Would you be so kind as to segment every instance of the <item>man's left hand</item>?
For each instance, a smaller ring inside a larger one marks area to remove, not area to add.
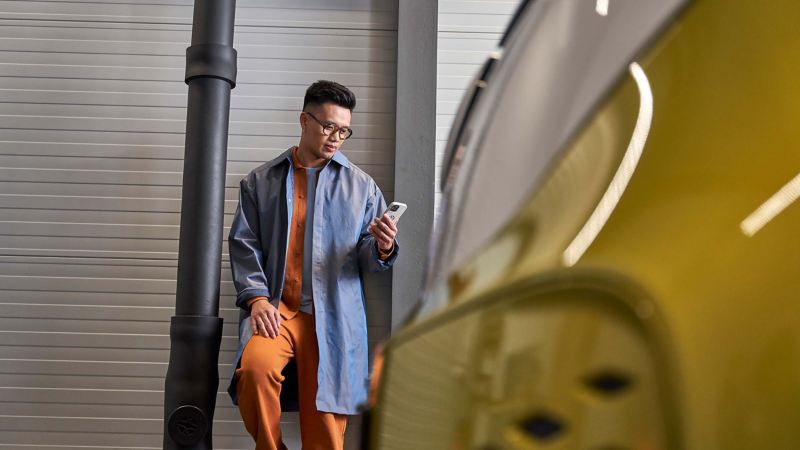
[[[375,237],[379,250],[384,253],[388,253],[393,250],[395,237],[397,233],[397,226],[388,215],[385,214],[379,218],[373,219],[368,229],[371,235]]]

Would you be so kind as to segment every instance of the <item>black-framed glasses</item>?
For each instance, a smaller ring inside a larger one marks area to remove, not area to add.
[[[312,113],[305,111],[306,114],[313,118],[316,122],[322,126],[322,133],[327,136],[329,136],[338,130],[338,135],[340,139],[345,140],[351,137],[353,133],[352,129],[348,127],[340,127],[334,123],[328,122],[324,123],[315,117]]]

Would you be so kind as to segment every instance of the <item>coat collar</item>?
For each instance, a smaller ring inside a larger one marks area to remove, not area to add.
[[[270,168],[276,166],[281,163],[286,162],[291,163],[291,155],[293,147],[291,147],[276,157],[276,158],[266,163],[266,166]],[[332,161],[337,162],[341,167],[349,168],[350,164],[348,158],[343,154],[341,150],[337,150],[337,151],[332,158]]]

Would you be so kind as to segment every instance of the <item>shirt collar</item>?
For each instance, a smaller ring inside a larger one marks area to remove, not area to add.
[[[293,149],[297,146],[292,146],[274,159],[266,163],[267,167],[273,167],[283,162],[287,162],[291,165],[292,161],[292,157]],[[337,151],[332,158],[332,161],[335,162],[341,166],[347,168],[351,165],[348,159],[339,149]]]
[[[297,155],[298,147],[296,146],[290,149],[290,159],[292,167],[296,170],[305,169],[305,170],[316,171],[322,170],[324,168],[331,162],[327,160],[324,165],[319,167],[307,167],[302,165],[298,160]]]
[[[308,169],[310,168],[304,166],[298,161],[296,152],[297,154],[298,147],[295,146],[290,149],[290,160],[293,168],[297,170],[302,169]]]

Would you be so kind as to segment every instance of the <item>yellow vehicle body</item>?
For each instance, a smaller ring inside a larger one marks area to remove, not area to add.
[[[641,50],[633,65],[603,97],[514,214],[464,262],[446,271],[440,302],[447,305],[405,327],[388,342],[372,427],[372,449],[694,449],[698,450],[791,449],[800,446],[800,229],[800,125],[800,2],[793,0],[752,1],[700,0],[685,5]],[[643,124],[644,98],[650,96],[651,118]],[[513,159],[496,161],[498,180]]]

